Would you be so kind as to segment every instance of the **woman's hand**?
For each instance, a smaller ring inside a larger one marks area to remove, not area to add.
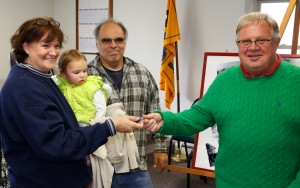
[[[139,121],[140,119],[139,117],[131,116],[119,116],[115,118],[114,117],[113,121],[115,125],[117,132],[121,132],[126,133],[133,132],[135,130],[144,128],[143,127],[143,121]]]

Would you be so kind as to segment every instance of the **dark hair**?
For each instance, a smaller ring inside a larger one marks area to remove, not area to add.
[[[24,50],[22,45],[26,42],[29,43],[36,41],[38,41],[46,34],[47,34],[47,38],[46,38],[45,42],[50,42],[57,38],[60,43],[60,44],[62,48],[62,44],[64,41],[64,35],[60,28],[59,27],[59,23],[55,21],[52,17],[37,17],[26,21],[20,26],[11,38],[10,40],[11,44],[11,48],[13,49],[13,53],[14,57],[18,62],[23,63],[28,56],[28,55]],[[50,22],[47,24],[41,24],[37,23],[37,20],[46,20]],[[50,21],[55,22],[53,23],[58,23],[58,25],[53,24],[52,25]]]
[[[65,71],[67,66],[71,61],[78,60],[83,60],[87,61],[87,60],[83,53],[82,54],[79,50],[73,49],[69,49],[71,50],[67,50],[63,52],[60,56],[58,60],[58,66],[60,70]]]
[[[97,26],[94,30],[94,35],[97,41],[98,39],[99,32],[102,26],[108,23],[113,23],[119,26],[120,26],[123,31],[125,40],[126,40],[128,36],[128,32],[125,26],[120,22],[119,22],[112,18],[110,18],[100,23]]]

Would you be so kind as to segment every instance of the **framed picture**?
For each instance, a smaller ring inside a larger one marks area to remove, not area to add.
[[[192,168],[201,170],[210,171],[214,171],[215,167],[215,159],[217,155],[218,151],[219,143],[218,144],[219,137],[217,128],[217,124],[197,134],[195,138],[194,149],[192,164]],[[225,71],[228,67],[240,65],[238,53],[220,52],[205,52],[204,55],[202,75],[201,85],[200,92],[200,98],[202,98],[205,93],[216,77],[220,72]],[[295,65],[300,66],[300,55],[280,54],[283,59]]]
[[[98,51],[96,47],[96,40],[93,33],[97,25],[102,21],[108,18],[114,16],[112,15],[113,9],[113,0],[76,0],[76,49],[77,49],[86,54],[96,54]]]

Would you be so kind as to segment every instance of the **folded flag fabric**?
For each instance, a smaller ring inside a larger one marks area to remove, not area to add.
[[[174,99],[175,92],[174,81],[174,58],[176,55],[176,51],[175,44],[179,39],[180,41],[180,35],[176,11],[176,4],[175,0],[168,0],[167,6],[167,10],[166,12],[167,16],[165,24],[164,41],[163,53],[161,66],[160,77],[160,90],[166,91],[165,92],[165,103],[164,101],[165,106],[169,109]]]

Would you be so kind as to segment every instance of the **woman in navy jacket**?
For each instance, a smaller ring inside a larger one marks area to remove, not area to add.
[[[119,117],[118,119],[109,119],[104,123],[80,128],[74,115],[69,105],[55,83],[51,80],[51,71],[54,67],[57,59],[60,54],[64,37],[63,33],[60,28],[60,23],[50,17],[32,18],[23,23],[11,38],[11,44],[17,64],[12,68],[1,91],[0,100],[0,131],[3,141],[3,149],[5,158],[8,164],[9,178],[11,188],[19,187],[26,188],[54,188],[83,188],[88,186],[91,182],[91,175],[86,163],[85,156],[93,152],[100,146],[106,143],[108,137],[116,134],[116,131],[125,132],[129,132],[142,127],[140,122],[139,124],[134,122],[137,118],[132,116]]]

